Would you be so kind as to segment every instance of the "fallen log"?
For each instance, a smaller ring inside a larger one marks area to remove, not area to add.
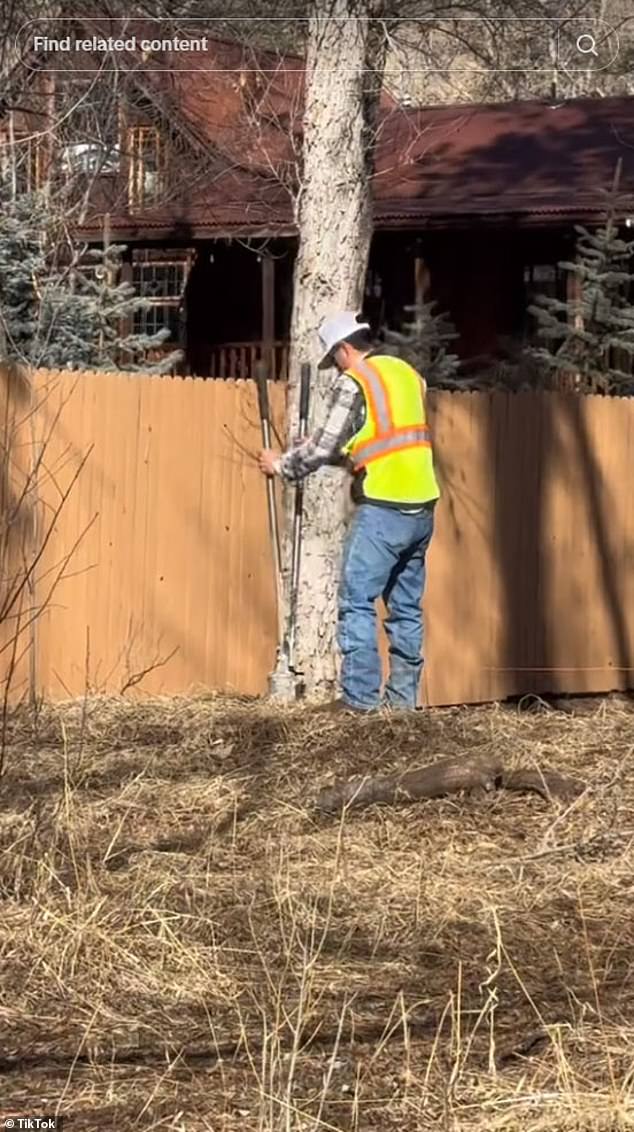
[[[585,787],[583,783],[550,770],[523,768],[507,771],[499,757],[483,758],[443,759],[424,767],[402,773],[379,777],[365,777],[335,784],[322,790],[315,800],[315,807],[325,813],[336,813],[345,808],[360,808],[375,804],[393,805],[441,797],[450,794],[481,789],[488,791],[501,788],[523,792],[535,792],[547,800],[571,801],[581,793]]]
[[[524,768],[519,768],[512,771],[504,771],[498,784],[501,788],[512,791],[525,792],[535,792],[547,801],[555,799],[565,802],[571,802],[585,790],[586,784],[576,779],[562,775],[555,771]]]

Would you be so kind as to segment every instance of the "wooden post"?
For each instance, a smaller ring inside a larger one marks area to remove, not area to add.
[[[420,309],[424,303],[425,299],[430,283],[430,272],[424,259],[421,255],[416,255],[414,261],[415,299],[415,304],[416,310],[415,319],[417,330],[420,331],[421,327]]]
[[[578,276],[569,270],[566,274],[566,298],[568,303],[576,302],[580,300],[582,296],[582,291],[581,282]],[[574,330],[583,330],[583,317],[578,309],[571,320]],[[579,390],[581,383],[581,376],[579,372],[575,372],[570,379],[569,387],[573,390]],[[567,317],[570,318],[570,310]]]
[[[263,255],[261,259],[262,285],[262,332],[263,356],[267,366],[269,379],[276,379],[278,375],[273,368],[275,362],[273,345],[275,336],[275,261],[271,256]]]
[[[50,181],[54,163],[54,133],[55,111],[56,82],[54,74],[45,74],[42,78],[46,111],[46,130],[45,137],[39,141],[37,166],[38,172],[38,188],[43,186],[47,195],[50,195]]]
[[[415,288],[415,303],[417,307],[423,304],[425,300],[425,296],[429,286],[429,272],[426,263],[422,256],[416,255],[414,262]]]
[[[128,250],[124,255],[120,267],[120,282],[131,286],[133,282],[133,272],[132,253]],[[129,313],[122,318],[121,322],[120,333],[123,338],[132,334],[134,330],[134,319],[132,314]]]
[[[111,240],[111,222],[110,213],[106,212],[103,216],[102,221],[102,240],[103,262],[101,266],[104,273],[103,278],[104,285],[113,285],[114,280],[113,275],[113,270],[108,258],[108,253]],[[100,358],[102,356],[104,347],[104,332],[100,329],[98,337]],[[120,334],[122,329],[120,324]]]
[[[15,112],[10,110],[8,116],[8,145],[11,163],[11,194],[12,200],[15,200],[17,193],[17,157],[15,127]]]
[[[618,157],[616,164],[607,212],[606,227],[608,238],[613,235],[616,228],[615,214],[617,210],[618,198],[622,169],[622,158]],[[578,276],[569,271],[566,276],[566,298],[568,303],[580,301],[583,293],[581,282]],[[584,321],[581,313],[578,309],[570,321],[570,311],[567,316],[569,321],[575,330],[582,331],[584,327]],[[573,375],[572,382],[572,387],[577,390],[581,387],[581,374],[578,372]],[[597,392],[596,384],[594,382],[590,392]]]
[[[566,275],[566,283],[567,299],[569,303],[580,299],[582,294],[581,282],[578,276],[569,270]],[[576,311],[573,320],[574,329],[583,330],[583,318],[580,311]]]

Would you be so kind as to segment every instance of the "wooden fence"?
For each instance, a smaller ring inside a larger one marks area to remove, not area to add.
[[[252,693],[263,692],[274,660],[275,621],[264,485],[250,454],[260,446],[255,389],[250,382],[94,374],[62,375],[37,372],[29,395],[3,375],[4,460],[1,498],[6,545],[14,548],[1,559],[3,593],[12,569],[19,572],[36,513],[43,552],[25,595],[21,656],[16,682],[22,690],[35,679],[38,693],[54,698],[80,695],[86,689],[172,693],[205,688]],[[443,496],[428,565],[425,700],[430,704],[481,702],[530,691],[601,691],[634,685],[634,493],[629,485],[634,454],[634,401],[560,394],[440,393],[429,398]],[[29,461],[38,460],[38,506],[27,491],[19,524],[7,525],[16,484]],[[284,417],[284,387],[272,382],[271,396],[280,428]],[[43,616],[29,620],[29,609],[47,605]],[[6,673],[12,649],[5,647],[0,659]]]

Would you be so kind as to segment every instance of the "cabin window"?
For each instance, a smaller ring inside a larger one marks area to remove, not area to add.
[[[529,307],[534,304],[538,296],[546,296],[562,300],[566,298],[566,273],[557,264],[532,264],[524,267],[524,339],[531,344],[537,342],[537,325],[535,317],[529,313]]]
[[[45,162],[43,150],[37,138],[26,135],[15,135],[12,140],[7,130],[0,133],[0,178],[15,197],[38,190],[45,184]]]
[[[561,297],[565,284],[565,273],[555,264],[533,264],[524,268],[524,281],[527,297],[531,303],[539,294],[555,297]]]
[[[134,319],[134,333],[151,335],[166,328],[170,331],[170,342],[177,342],[179,338],[180,309],[182,304],[189,266],[189,255],[158,260],[141,260],[135,258],[132,268],[132,281],[136,294],[149,301],[150,305],[135,312]]]
[[[65,146],[62,154],[61,165],[63,171],[67,173],[97,174],[118,172],[120,167],[119,145],[96,142],[77,142]]]
[[[158,203],[162,189],[164,162],[163,140],[158,129],[153,126],[135,126],[129,128],[127,133],[129,165],[129,206],[131,210],[138,210],[150,207]]]

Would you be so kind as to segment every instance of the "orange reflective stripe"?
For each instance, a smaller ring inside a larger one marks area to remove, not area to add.
[[[394,417],[391,399],[391,395],[389,386],[381,372],[374,358],[364,358],[363,362],[365,366],[371,369],[382,389],[387,406],[390,423],[391,427]],[[424,380],[421,375],[408,364],[408,367],[417,378],[420,386],[420,400],[421,410],[424,414],[425,408],[425,393],[426,385]]]
[[[421,382],[421,401],[422,419],[419,424],[415,422],[395,427],[390,385],[373,359],[365,358],[358,362],[356,366],[347,372],[360,384],[366,401],[367,427],[364,440],[351,443],[348,452],[348,457],[353,470],[358,471],[368,464],[385,456],[415,447],[431,448],[431,436],[425,417],[425,405],[421,375],[416,375]]]
[[[356,447],[355,452],[361,452],[371,445],[373,445],[386,441],[390,441],[395,438],[414,433],[419,434],[424,434],[425,439],[430,439],[430,428],[426,425],[406,425],[390,430],[389,434],[378,435],[365,441]]]
[[[409,449],[419,447],[431,448],[431,440],[424,441],[418,440],[400,443],[394,447],[390,447],[388,451],[390,455]],[[386,453],[385,451],[377,452],[366,457],[363,461],[359,468],[363,467],[383,457]],[[355,468],[358,466],[355,463]]]
[[[392,430],[393,426],[394,416],[389,387],[379,369],[370,357],[363,360],[364,366],[370,369],[382,391],[386,409],[386,433]]]
[[[367,398],[375,435],[382,435],[389,432],[392,422],[392,418],[388,393],[385,383],[375,368],[370,366],[367,359],[363,359],[352,369],[347,371],[360,382]]]
[[[419,426],[411,425],[393,429],[388,436],[376,436],[367,440],[357,447],[351,455],[352,462],[355,467],[359,467],[385,455],[411,447],[431,447],[430,429],[426,426]]]
[[[370,413],[370,419],[376,425],[378,419],[376,402],[375,401],[374,392],[370,384],[366,380],[363,374],[355,367],[347,372],[360,383],[364,392]]]

